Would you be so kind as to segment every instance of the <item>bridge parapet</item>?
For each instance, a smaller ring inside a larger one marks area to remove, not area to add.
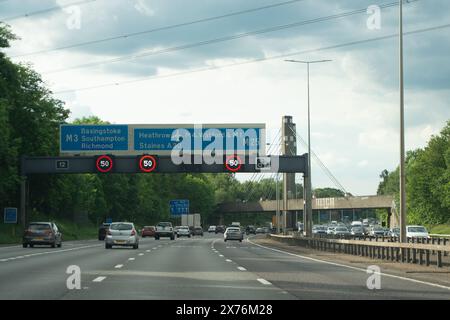
[[[391,209],[393,200],[393,196],[386,195],[380,196],[375,195],[375,196],[341,197],[343,198],[319,198],[313,199],[313,210],[346,209]],[[230,202],[221,204],[219,208],[220,212],[225,213],[256,212],[275,212],[277,208],[277,204],[276,200],[266,200],[268,201],[250,202]],[[297,211],[303,210],[304,204],[303,199],[290,199],[288,202],[288,210]],[[281,200],[279,204],[281,211],[283,208],[283,202]]]

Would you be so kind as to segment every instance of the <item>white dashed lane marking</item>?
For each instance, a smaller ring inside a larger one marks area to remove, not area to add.
[[[127,260],[132,261],[136,260],[134,259],[136,258],[130,258]]]
[[[257,281],[259,281],[261,284],[266,285],[270,285],[272,284],[268,281],[264,279],[260,278],[258,278]]]
[[[237,268],[242,271],[246,271],[247,270],[243,267],[240,266],[238,267]]]
[[[95,282],[101,282],[105,279],[107,278],[105,277],[101,276],[96,278],[92,281]]]
[[[114,267],[117,269],[119,269],[123,267],[123,264],[119,264]]]

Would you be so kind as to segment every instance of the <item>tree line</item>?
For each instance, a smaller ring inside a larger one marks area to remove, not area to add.
[[[439,134],[432,136],[425,147],[407,152],[406,161],[406,182],[407,218],[409,224],[446,224],[450,223],[450,119]],[[381,181],[378,187],[377,193],[381,195],[386,194],[394,195],[397,203],[399,198],[399,169],[398,167],[393,171],[384,170],[380,175]]]

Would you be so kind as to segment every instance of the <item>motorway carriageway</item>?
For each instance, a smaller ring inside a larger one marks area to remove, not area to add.
[[[419,282],[406,278],[381,275],[381,290],[368,290],[366,283],[369,276],[364,269],[322,261],[262,246],[246,239],[242,242],[224,242],[222,233],[217,235],[205,233],[204,237],[183,238],[172,241],[164,238],[158,241],[147,238],[141,240],[139,249],[117,248],[105,250],[103,242],[95,240],[63,242],[63,247],[54,249],[47,247],[24,248],[20,246],[0,247],[0,299],[168,299],[172,300],[211,299],[224,300],[247,299],[253,300],[334,299],[450,299],[450,287],[424,282]],[[69,275],[65,272],[71,264],[81,268],[81,289],[69,290],[65,284]]]

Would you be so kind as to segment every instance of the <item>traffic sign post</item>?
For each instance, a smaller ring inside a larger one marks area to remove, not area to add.
[[[138,166],[140,171],[145,173],[149,173],[155,170],[157,165],[157,163],[156,156],[148,155],[144,155],[138,158]]]
[[[96,158],[96,162],[95,163],[97,171],[101,173],[107,173],[112,171],[114,167],[114,162],[112,156],[106,155],[101,155]]]
[[[4,223],[7,224],[17,224],[17,208],[13,207],[6,207],[8,208],[4,208]]]
[[[225,166],[227,170],[234,173],[239,171],[242,167],[243,163],[241,158],[237,155],[230,155],[232,156],[227,156],[225,163]]]
[[[183,199],[178,199],[176,200],[171,200],[169,204],[170,208],[170,214],[173,216],[180,216],[184,214],[189,214],[189,200]]]

